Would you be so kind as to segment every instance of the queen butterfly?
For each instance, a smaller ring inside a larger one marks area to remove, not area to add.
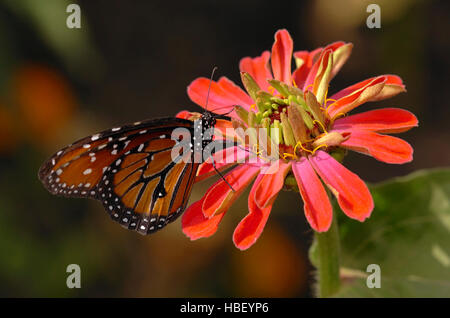
[[[39,178],[47,189],[53,194],[68,197],[94,198],[100,201],[113,220],[117,221],[124,227],[146,235],[162,228],[168,223],[173,221],[185,210],[200,162],[193,159],[196,153],[194,145],[199,145],[200,151],[212,143],[213,134],[206,132],[215,126],[217,118],[229,120],[229,118],[222,115],[218,115],[205,111],[199,120],[193,121],[174,117],[149,120],[106,130],[79,140],[57,152],[42,165],[39,171]],[[190,132],[191,140],[175,140],[171,134],[178,128],[185,128]],[[196,131],[203,137],[201,144],[195,141]],[[181,152],[179,156],[172,158],[173,150]],[[189,152],[181,150],[189,144]]]
[[[98,199],[112,218],[126,228],[145,235],[155,232],[176,219],[186,208],[199,165],[203,158],[204,149],[209,148],[209,153],[215,170],[234,191],[230,184],[216,168],[212,156],[217,144],[228,146],[227,141],[213,141],[214,129],[217,119],[231,120],[230,118],[207,111],[207,107],[212,79],[216,68],[212,72],[204,112],[197,121],[173,117],[143,121],[106,130],[79,140],[57,152],[41,166],[38,175],[44,185],[52,194],[73,197]],[[186,140],[181,136],[174,136],[173,133],[180,128],[188,131]]]

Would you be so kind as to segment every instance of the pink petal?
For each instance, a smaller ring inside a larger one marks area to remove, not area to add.
[[[400,77],[395,75],[391,75],[387,74],[388,75],[383,75],[375,77],[370,78],[350,86],[346,88],[331,96],[330,98],[337,100],[341,98],[351,94],[356,91],[364,87],[371,82],[376,79],[382,77],[384,77],[386,81],[385,82],[386,85],[396,85],[403,88],[404,90],[404,86],[402,81]]]
[[[293,41],[288,31],[284,29],[276,32],[275,37],[275,41],[272,48],[272,52],[271,61],[274,78],[287,84],[291,85],[291,62],[293,50]]]
[[[340,41],[331,44],[326,47],[325,50],[330,48],[333,52],[333,65],[331,73],[331,78],[332,78],[337,74],[348,59],[349,58],[353,48],[353,44],[351,43],[347,43]]]
[[[216,119],[216,122],[214,126],[214,140],[221,140],[225,139],[237,141],[238,136],[237,135],[230,120],[218,119]]]
[[[221,171],[237,163],[244,163],[249,154],[248,152],[239,147],[230,147],[225,149],[218,151],[213,154],[213,158],[217,169]],[[195,182],[197,182],[209,177],[217,174],[214,168],[210,158],[209,157],[206,161],[200,164],[197,170],[197,174]]]
[[[220,82],[211,81],[211,87],[208,102],[206,109],[218,114],[227,114],[232,117],[238,118],[234,111],[234,105],[239,105],[248,110],[250,109],[250,104],[244,104],[242,98],[242,93],[236,85],[231,85],[229,80],[222,78]],[[210,83],[210,79],[204,78],[198,78],[191,83],[188,87],[187,92],[191,100],[203,108],[205,108],[208,89]]]
[[[345,214],[351,218],[363,221],[370,216],[374,206],[372,197],[366,185],[358,176],[347,169],[324,151],[318,150],[315,155],[308,157],[315,170],[337,198],[339,205]]]
[[[342,96],[335,102],[333,102],[328,106],[327,111],[331,119],[341,113],[346,113],[350,111],[360,105],[368,101],[369,101],[380,93],[385,85],[386,78],[382,76],[375,78],[369,82],[365,85],[357,90],[352,91],[349,95]],[[331,97],[333,99],[337,98]]]
[[[233,100],[235,104],[239,105],[248,110],[249,110],[250,107],[254,102],[246,92],[232,81],[227,78],[223,76],[219,79],[218,83],[223,90],[227,93],[229,98]]]
[[[187,236],[192,240],[212,236],[217,230],[218,226],[225,214],[226,213],[221,213],[210,218],[206,218],[202,211],[203,198],[190,206],[184,213],[182,217],[182,227],[183,233]]]
[[[313,83],[312,91],[317,98],[317,101],[322,105],[325,101],[325,99],[331,77],[332,62],[332,51],[328,49],[329,50],[324,50],[324,54],[321,57],[319,61],[319,68],[316,73]],[[329,74],[327,71],[328,68]]]
[[[260,174],[257,178],[250,192],[248,201],[249,213],[241,221],[236,228],[233,234],[233,240],[236,247],[242,250],[248,249],[250,247],[254,244],[261,234],[269,216],[270,212],[272,208],[273,202],[272,202],[263,209],[259,208],[254,199],[255,193],[258,186],[261,180],[264,175]]]
[[[256,176],[260,170],[260,167],[244,164],[235,168],[227,174],[224,177],[233,189],[233,191],[223,179],[221,179],[208,189],[204,197],[202,208],[204,215],[208,218],[221,213],[226,212],[233,203],[242,193],[245,189]]]
[[[255,201],[259,208],[263,209],[272,202],[284,185],[284,180],[287,174],[290,170],[290,163],[287,163],[282,160],[277,160],[268,170],[265,174],[261,174],[261,179],[254,191],[255,197]],[[262,172],[264,173],[264,169]]]
[[[324,59],[328,59],[329,54],[333,51],[330,50],[322,50],[318,59],[314,63],[309,72],[305,82],[304,83],[303,87],[303,91],[309,90],[313,92],[313,85],[317,75],[318,69],[319,71],[320,66],[323,62]]]
[[[239,68],[241,72],[245,72],[250,74],[257,83],[261,89],[267,91],[269,85],[267,80],[273,78],[269,67],[270,52],[266,51],[259,57],[254,58],[248,57],[244,57],[246,58],[241,59]]]
[[[303,88],[305,82],[314,62],[319,56],[323,48],[319,48],[311,52],[305,51],[299,51],[294,53],[294,57],[303,61],[302,65],[295,70],[292,75],[293,79],[298,87]]]
[[[348,87],[331,96],[327,106],[329,105],[328,112],[332,118],[340,112],[345,113],[365,102],[377,101],[389,98],[406,91],[401,78],[395,75],[382,75],[384,76],[373,77]],[[366,95],[363,100],[355,104],[350,104],[355,101],[361,95]],[[377,89],[381,82],[385,82],[381,89]],[[337,102],[331,101],[333,100],[337,100]]]
[[[292,169],[298,185],[304,204],[304,210],[306,218],[313,229],[319,232],[328,231],[332,221],[333,213],[331,205],[327,194],[320,180],[316,174],[308,160],[303,156],[300,161],[292,163]]]
[[[339,48],[346,44],[345,42],[341,41],[337,41],[327,45],[324,49],[324,50],[329,49],[330,49],[334,52],[335,51]]]
[[[391,136],[383,135],[374,132],[355,129],[350,130],[346,128],[345,132],[350,132],[350,138],[343,142],[340,146],[345,148],[371,156],[380,161],[393,164],[403,164],[412,161],[413,157],[413,148],[405,141],[399,138]]]
[[[177,113],[175,117],[184,119],[188,119],[192,116],[191,113],[191,112],[184,110]]]
[[[335,122],[333,128],[337,130],[354,129],[375,131],[385,133],[397,133],[406,131],[414,127],[418,126],[418,121],[415,115],[408,111],[397,108],[384,108],[361,113],[338,119]]]

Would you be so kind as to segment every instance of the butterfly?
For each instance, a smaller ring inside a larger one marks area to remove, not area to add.
[[[209,147],[214,152],[214,144],[222,141],[214,141],[214,127],[218,119],[230,121],[228,116],[215,114],[206,110],[196,121],[173,117],[147,120],[109,129],[81,139],[55,153],[41,167],[37,175],[49,193],[68,197],[92,198],[100,201],[113,220],[119,223],[124,227],[144,235],[155,232],[176,219],[186,208],[199,165],[204,161],[203,151]],[[216,167],[212,159],[213,167],[233,191],[231,186]],[[177,134],[180,129],[188,134]],[[209,89],[205,105],[208,103]],[[225,147],[230,146],[225,142]]]
[[[213,134],[206,132],[214,128],[217,119],[230,120],[225,116],[215,114],[205,111],[199,120],[194,121],[173,117],[149,120],[109,129],[81,139],[55,153],[41,167],[38,174],[39,178],[50,193],[67,197],[93,198],[100,201],[113,220],[118,222],[124,227],[145,235],[156,231],[173,221],[185,210],[200,162],[194,159],[196,153],[195,148],[202,150],[213,142]],[[173,137],[175,129],[185,128],[189,133],[185,141],[182,136]],[[201,144],[198,140],[198,136],[202,136]]]

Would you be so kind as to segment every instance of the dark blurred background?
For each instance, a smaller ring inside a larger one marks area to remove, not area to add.
[[[368,182],[376,182],[424,168],[448,166],[450,162],[449,137],[449,41],[450,2],[409,0],[385,1],[344,0],[340,1],[235,1],[127,1],[5,0],[0,3],[0,296],[63,297],[93,296],[132,297],[256,296],[294,297],[311,296],[313,270],[306,256],[312,233],[305,221],[300,196],[292,192],[283,192],[278,198],[265,231],[256,244],[244,253],[236,249],[231,240],[233,229],[247,212],[246,194],[231,208],[214,237],[191,242],[182,234],[179,220],[162,231],[146,237],[125,230],[110,220],[99,203],[90,200],[68,199],[51,196],[38,181],[37,172],[40,164],[59,148],[79,138],[113,126],[154,117],[171,116],[182,110],[200,111],[186,95],[186,85],[199,76],[209,76],[213,67],[218,66],[217,76],[226,76],[240,84],[238,64],[242,57],[260,55],[263,50],[270,50],[276,29],[287,28],[294,39],[295,50],[310,50],[337,40],[354,42],[352,57],[331,84],[330,94],[368,77],[389,73],[401,75],[409,92],[386,101],[366,104],[355,111],[387,106],[400,107],[414,112],[420,120],[420,127],[402,135],[415,149],[414,162],[401,166],[384,164],[362,155],[351,153],[346,159],[346,165]],[[66,284],[66,266],[74,263],[81,266],[82,289],[67,289]],[[81,8],[82,29],[66,28],[66,6],[77,2]],[[381,8],[381,29],[368,29],[366,23],[368,3],[378,3]],[[198,200],[214,179],[195,185],[190,202]]]

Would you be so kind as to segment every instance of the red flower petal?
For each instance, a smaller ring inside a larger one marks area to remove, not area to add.
[[[302,62],[301,66],[299,67],[293,72],[292,77],[298,87],[302,88],[310,71],[315,60],[320,54],[323,48],[319,48],[311,52],[305,51],[299,51],[294,53],[295,60],[301,60]]]
[[[345,132],[350,132],[350,138],[343,142],[340,146],[371,156],[380,161],[393,164],[403,164],[412,161],[413,157],[413,148],[405,141],[399,138],[391,136],[383,135],[370,131],[366,131],[354,129],[352,130],[346,129]]]
[[[248,110],[250,109],[250,104],[244,102],[242,98],[242,90],[230,81],[222,77],[219,82],[212,81],[207,108],[210,111],[220,114],[225,114],[234,110],[234,105],[239,105]],[[203,108],[205,108],[206,100],[210,83],[210,79],[204,78],[198,78],[191,83],[188,87],[187,92],[191,100]],[[234,112],[227,115],[229,116],[238,118]]]
[[[255,197],[255,201],[259,208],[263,209],[270,204],[284,185],[284,180],[287,174],[290,170],[290,163],[286,163],[282,160],[278,160],[269,167],[265,172],[262,170],[261,178],[260,181],[256,187],[254,193]]]
[[[248,152],[239,147],[231,147],[218,151],[213,154],[213,158],[217,169],[220,171],[225,169],[237,163],[244,163],[249,154]],[[210,157],[207,160],[199,165],[195,182],[197,182],[216,174],[217,174],[212,163]]]
[[[270,57],[270,52],[266,51],[260,56],[254,58],[248,57],[244,57],[246,58],[241,59],[240,63],[239,68],[241,72],[245,72],[251,75],[255,81],[256,81],[260,88],[267,91],[269,84],[267,80],[273,78],[268,64]]]
[[[404,89],[405,87],[403,84],[402,80],[399,76],[395,75],[391,75],[387,74],[388,75],[383,75],[370,78],[350,86],[346,88],[331,96],[330,98],[337,100],[341,98],[351,94],[356,91],[364,87],[371,82],[376,79],[382,77],[386,79],[385,85],[393,85],[398,86]]]
[[[418,126],[418,121],[415,115],[408,111],[397,108],[384,108],[353,115],[336,120],[334,124],[333,128],[337,130],[354,129],[375,131],[385,133],[397,133],[406,131],[414,127]]]
[[[218,83],[223,90],[227,93],[230,99],[233,99],[235,104],[239,105],[248,110],[250,106],[254,103],[250,96],[240,87],[234,83],[234,82],[223,76],[219,79]]]
[[[332,78],[337,74],[348,59],[351,53],[353,48],[353,44],[351,43],[347,43],[340,41],[331,44],[326,47],[325,50],[330,48],[333,52],[333,65],[331,73],[331,78]]]
[[[312,85],[313,85],[315,78],[319,69],[319,67],[322,62],[325,52],[326,51],[322,50],[318,58],[314,63],[310,70],[306,79],[303,85],[302,91],[303,90],[304,91],[308,90],[313,91]]]
[[[233,234],[233,241],[236,247],[242,250],[248,249],[250,247],[254,244],[261,234],[269,216],[272,206],[273,202],[264,208],[260,209],[253,198],[254,198],[256,190],[260,182],[264,175],[260,174],[257,178],[254,184],[251,189],[248,201],[249,213],[241,221],[236,228]]]
[[[306,218],[313,229],[319,232],[328,231],[332,221],[333,214],[331,205],[327,194],[321,182],[308,160],[303,157],[300,161],[292,163],[292,169],[298,185],[304,204],[304,210]]]
[[[350,111],[360,105],[368,101],[369,101],[380,93],[385,85],[386,78],[382,76],[375,78],[357,90],[353,90],[350,94],[343,96],[339,98],[331,97],[332,99],[336,99],[337,101],[332,103],[328,108],[327,111],[331,118],[332,118],[341,113],[346,113]]]
[[[224,140],[222,139],[234,140],[236,141],[238,137],[236,134],[231,121],[222,119],[216,119],[216,122],[214,126],[214,140]]]
[[[291,62],[293,50],[293,41],[288,31],[284,29],[276,32],[275,37],[275,41],[272,48],[272,52],[271,61],[274,78],[287,84],[291,85]]]
[[[327,48],[321,56],[318,62],[319,67],[316,72],[314,76],[313,86],[311,90],[317,98],[317,101],[321,104],[325,103],[325,99],[331,77],[332,62],[332,51]],[[308,76],[307,83],[309,79]]]
[[[202,211],[203,198],[190,206],[184,213],[182,217],[182,227],[183,233],[187,236],[192,240],[211,236],[215,233],[221,220],[224,217],[225,213],[218,214],[210,218],[206,218]]]
[[[374,206],[372,197],[366,185],[358,176],[347,169],[328,154],[325,151],[318,150],[315,155],[308,157],[315,170],[337,198],[339,205],[345,214],[351,218],[363,221],[370,216]]]
[[[370,101],[376,101],[386,99],[394,96],[402,92],[406,91],[401,78],[395,75],[382,75],[384,76],[373,77],[348,87],[331,96],[330,99],[339,101],[335,103],[329,101],[328,105],[330,105],[328,111],[331,117],[332,117],[341,112],[345,113],[365,102]],[[357,99],[362,94],[366,94],[365,98],[354,105],[350,104]],[[382,82],[384,79],[384,83],[380,90],[376,89],[377,85],[380,86],[378,83]],[[370,93],[364,91],[368,88]]]
[[[192,116],[191,112],[185,110],[183,111],[179,111],[181,112],[177,113],[175,117],[184,119],[188,119]]]
[[[293,73],[294,79],[299,87],[303,87],[304,92],[311,85],[313,84],[317,75],[321,61],[324,57],[325,51],[330,51],[334,56],[330,79],[334,77],[338,72],[344,64],[348,58],[351,52],[353,46],[351,43],[347,43],[340,41],[329,44],[324,48],[319,48],[311,52],[308,62],[309,68],[304,68],[309,72],[305,75],[304,73],[294,74]],[[336,56],[333,53],[337,50],[344,46],[346,46],[345,50]],[[293,54],[297,58],[301,58],[305,56],[303,52],[297,52]],[[300,77],[300,74],[304,76],[304,79]],[[313,63],[312,66],[309,63]]]
[[[204,197],[202,208],[205,217],[209,218],[213,216],[227,211],[232,204],[242,193],[249,184],[256,176],[260,170],[260,167],[244,164],[235,168],[230,172],[224,176],[228,183],[232,186],[233,191],[223,179],[221,179],[208,189]]]

